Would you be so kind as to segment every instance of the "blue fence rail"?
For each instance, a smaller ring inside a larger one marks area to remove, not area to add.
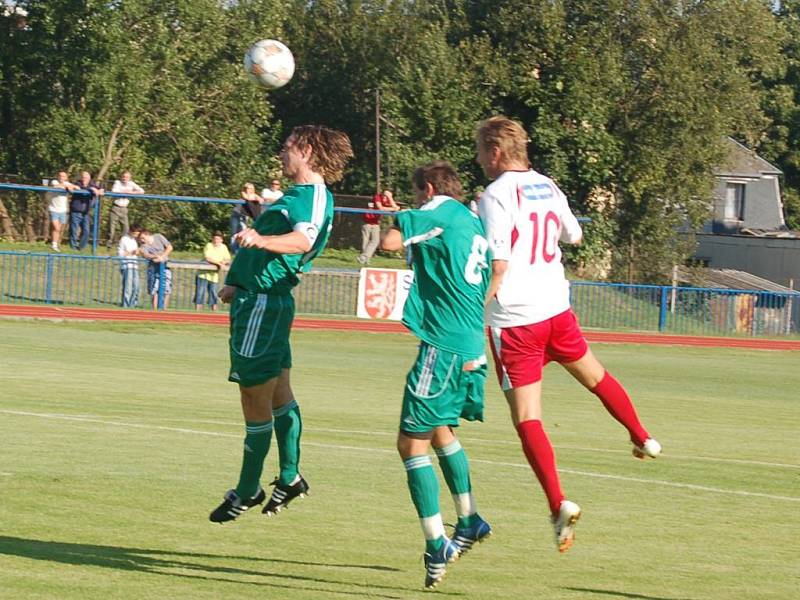
[[[584,327],[623,330],[656,331],[702,335],[782,336],[800,333],[800,292],[782,293],[745,290],[577,282],[571,283],[572,304]],[[121,259],[117,257],[0,251],[0,303],[35,303],[103,307],[120,306],[122,301]],[[294,291],[298,313],[344,316],[355,316],[358,285],[358,270],[316,269],[303,276],[303,283]],[[172,274],[172,292],[169,299],[169,310],[190,310],[195,308],[195,280],[199,266],[195,261],[169,261]],[[139,308],[151,308],[151,299],[146,290],[147,261],[139,259],[138,276],[140,283]],[[157,303],[163,305],[165,298],[157,298]]]

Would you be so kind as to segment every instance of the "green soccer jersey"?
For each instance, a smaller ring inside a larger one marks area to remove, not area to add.
[[[311,262],[324,248],[329,238],[333,216],[333,197],[324,184],[303,184],[291,187],[280,199],[264,207],[262,214],[254,222],[253,227],[259,234],[276,236],[296,231],[304,233],[311,243],[311,250],[302,254],[278,254],[255,248],[242,248],[237,252],[224,283],[252,292],[278,294],[288,294],[299,282],[298,273],[308,271],[311,267]]]
[[[459,201],[445,196],[435,196],[420,209],[401,211],[397,216],[397,224],[403,236],[404,245],[413,247],[412,260],[415,277],[404,308],[403,323],[420,339],[437,348],[472,358],[484,355],[484,300],[490,278],[488,245],[480,219]]]

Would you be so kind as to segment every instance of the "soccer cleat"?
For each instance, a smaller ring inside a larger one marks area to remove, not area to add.
[[[471,527],[456,527],[452,540],[459,548],[459,554],[462,555],[471,549],[473,545],[482,542],[492,534],[492,529],[488,522],[476,514],[477,520]]]
[[[445,536],[443,545],[434,553],[424,553],[424,560],[426,572],[424,588],[428,590],[434,589],[443,578],[446,572],[447,564],[456,560],[459,556],[460,550],[458,545],[454,541],[449,539]]]
[[[274,486],[270,499],[262,511],[262,513],[271,516],[288,507],[289,503],[296,498],[303,498],[309,493],[309,486],[304,478],[300,477],[293,485],[282,485],[277,477],[270,485]]]
[[[563,500],[560,505],[558,517],[552,517],[555,532],[556,542],[559,552],[564,553],[572,546],[575,536],[574,527],[581,515],[581,509],[577,504],[568,500]]]
[[[257,494],[248,500],[242,500],[233,488],[224,495],[224,500],[209,516],[210,521],[218,523],[222,523],[236,519],[243,513],[249,509],[264,502],[266,495],[264,490],[260,488]]]
[[[634,444],[632,452],[634,457],[643,460],[647,458],[656,458],[661,454],[662,448],[659,442],[653,438],[649,438],[640,446]]]

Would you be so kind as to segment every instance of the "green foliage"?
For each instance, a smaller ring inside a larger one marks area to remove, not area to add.
[[[781,1],[777,13],[778,20],[785,30],[781,52],[783,58],[781,71],[771,77],[764,77],[766,93],[762,101],[766,113],[772,120],[763,137],[759,150],[765,157],[781,167],[784,173],[784,210],[787,226],[791,229],[800,231],[800,2],[796,0]]]
[[[800,1],[783,2],[774,14],[771,2],[712,0],[687,3],[617,0],[359,0],[238,0],[85,2],[29,0],[18,3],[29,11],[28,29],[18,29],[4,16],[0,58],[0,156],[5,170],[19,170],[32,181],[61,167],[85,167],[111,177],[127,166],[150,191],[236,196],[243,180],[262,182],[273,175],[279,142],[293,125],[312,122],[343,129],[351,136],[356,156],[338,190],[368,195],[376,188],[376,100],[381,102],[380,178],[405,196],[411,170],[422,161],[444,157],[459,167],[468,190],[487,183],[474,163],[474,126],[489,114],[501,112],[521,121],[530,134],[532,164],[559,182],[578,212],[595,218],[585,245],[569,255],[581,265],[604,260],[612,253],[615,278],[658,279],[692,250],[676,240],[679,228],[699,226],[709,215],[714,170],[724,159],[723,135],[732,135],[758,148],[786,171],[788,223],[800,221],[796,199],[800,174]],[[242,77],[241,57],[248,44],[265,37],[283,38],[296,55],[298,69],[291,85],[268,94]],[[140,218],[172,235],[178,244],[199,244],[212,228],[225,227],[226,208],[147,204]],[[597,208],[591,198],[598,191],[612,194],[615,202]]]

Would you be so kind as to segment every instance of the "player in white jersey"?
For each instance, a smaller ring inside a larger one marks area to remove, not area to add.
[[[580,507],[565,498],[561,488],[552,447],[541,423],[541,383],[543,366],[552,360],[558,362],[583,385],[599,397],[610,414],[628,429],[636,458],[656,457],[662,449],[642,426],[627,392],[596,358],[588,347],[569,303],[569,283],[565,278],[559,242],[578,244],[582,238],[582,231],[562,192],[551,179],[531,169],[527,154],[527,133],[517,122],[503,117],[493,117],[479,124],[476,137],[478,161],[487,177],[495,181],[482,193],[479,209],[493,255],[492,278],[487,296],[486,317],[498,377],[510,408],[512,420],[521,440],[524,452],[547,496],[559,551],[567,551],[574,540],[574,526],[581,514]]]

